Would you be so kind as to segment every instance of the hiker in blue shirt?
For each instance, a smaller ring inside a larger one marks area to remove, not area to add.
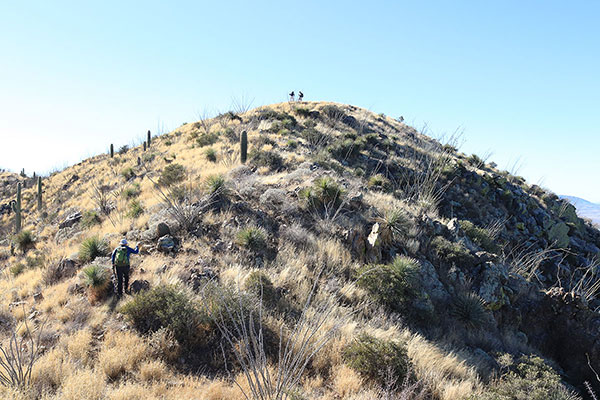
[[[119,247],[115,248],[111,256],[113,271],[117,278],[117,295],[119,299],[123,293],[123,282],[125,287],[125,293],[129,294],[128,285],[129,285],[130,265],[130,259],[129,261],[130,254],[139,254],[139,244],[137,244],[135,249],[129,247],[126,239],[121,239]]]

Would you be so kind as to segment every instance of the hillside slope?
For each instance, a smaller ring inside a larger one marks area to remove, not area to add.
[[[53,399],[228,399],[235,398],[348,399],[410,398],[433,399],[577,398],[584,381],[596,382],[586,360],[599,367],[597,259],[600,255],[600,232],[578,217],[573,206],[553,194],[482,162],[476,155],[467,156],[395,120],[352,106],[327,103],[278,104],[182,125],[173,132],[154,138],[149,145],[96,156],[43,179],[43,210],[38,212],[34,181],[21,177],[23,233],[12,237],[15,213],[1,215],[0,336],[35,337],[20,321],[40,333],[41,352],[26,390],[4,388],[6,396]],[[140,256],[132,255],[132,294],[117,300],[109,288],[110,252],[124,235],[131,243],[140,242]],[[248,138],[248,160],[240,163],[240,141],[245,132]],[[1,192],[0,205],[12,201],[17,189]]]

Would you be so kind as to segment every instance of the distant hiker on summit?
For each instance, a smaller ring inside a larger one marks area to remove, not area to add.
[[[290,100],[288,101],[293,102],[295,101],[295,94],[293,90],[290,94],[289,92],[289,98]]]
[[[130,259],[129,261],[130,254],[139,254],[139,244],[137,244],[135,249],[130,248],[126,239],[122,239],[119,246],[113,250],[111,260],[112,260],[113,272],[117,279],[117,297],[120,298],[123,293],[123,282],[125,287],[125,293],[129,294],[128,285],[129,285],[130,265]]]
[[[299,91],[298,97],[298,101],[301,102],[303,101],[304,93],[303,95],[302,91]]]

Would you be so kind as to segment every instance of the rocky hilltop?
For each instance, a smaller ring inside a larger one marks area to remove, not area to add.
[[[1,215],[0,266],[0,323],[4,350],[21,341],[29,346],[20,356],[32,362],[31,375],[3,384],[4,393],[16,398],[105,399],[163,398],[218,399],[246,398],[265,399],[577,399],[599,389],[592,367],[600,368],[597,265],[600,254],[600,231],[579,217],[571,203],[456,148],[451,139],[442,143],[397,120],[353,106],[318,102],[276,104],[244,112],[230,112],[185,125],[133,148],[121,146],[40,180],[4,175],[0,184],[0,205],[15,200],[21,182],[20,232],[14,234],[17,214],[12,208]],[[140,256],[132,255],[131,293],[116,299],[112,289],[109,253],[124,235],[131,243],[140,242]]]

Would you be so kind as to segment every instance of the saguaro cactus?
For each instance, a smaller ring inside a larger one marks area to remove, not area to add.
[[[145,140],[143,143],[143,151],[145,152],[147,149],[147,143]]]
[[[151,143],[151,132],[152,131],[148,130],[147,135],[147,144],[148,148],[150,147]]]
[[[112,144],[110,144],[110,157],[113,158],[114,156],[114,145]]]
[[[243,131],[241,135],[240,148],[241,152],[241,156],[240,156],[242,164],[243,163],[245,163],[247,159],[247,153],[248,145],[247,132]]]
[[[17,186],[17,195],[16,200],[11,201],[12,208],[15,213],[15,230],[18,234],[21,230],[22,217],[21,212],[21,194],[22,184],[19,182]]]
[[[40,177],[38,177],[37,182],[37,201],[38,211],[42,212],[42,204],[43,206],[42,197],[42,178]]]

